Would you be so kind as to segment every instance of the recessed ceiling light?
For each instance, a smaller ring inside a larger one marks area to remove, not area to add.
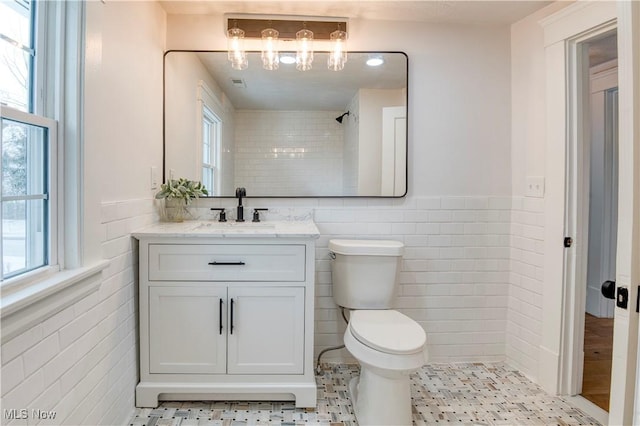
[[[281,55],[279,60],[280,60],[281,63],[286,64],[292,64],[296,62],[296,58],[294,56],[290,55]]]
[[[374,67],[375,66],[379,66],[383,64],[384,62],[384,60],[380,57],[371,57],[373,58],[369,58],[366,62],[367,65],[370,66]]]

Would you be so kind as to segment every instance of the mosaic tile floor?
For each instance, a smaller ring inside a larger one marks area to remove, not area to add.
[[[596,420],[569,404],[565,399],[548,395],[517,371],[503,363],[458,363],[454,364],[431,364],[424,367],[411,377],[414,425],[437,425],[441,424],[480,425],[601,425]],[[358,366],[349,364],[324,364],[323,375],[317,377],[318,391],[318,404],[316,409],[297,409],[292,402],[165,402],[155,409],[138,409],[129,424],[133,426],[231,426],[256,425],[357,425],[353,413],[347,390],[349,379],[358,374]]]

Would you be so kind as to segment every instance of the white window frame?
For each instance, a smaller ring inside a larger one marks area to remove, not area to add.
[[[204,81],[200,80],[197,89],[197,120],[200,131],[196,142],[198,144],[196,152],[198,152],[197,159],[196,170],[198,170],[200,180],[203,181],[203,169],[205,166],[214,170],[214,188],[207,188],[210,196],[219,195],[221,191],[221,179],[222,173],[220,161],[222,153],[223,121],[220,117],[224,115],[224,108],[222,103]],[[204,138],[204,127],[208,122],[213,123],[211,135],[215,140],[209,141],[211,148],[210,154],[212,161],[205,165],[203,156]]]
[[[39,10],[36,16],[36,45],[41,57],[35,61],[35,76],[40,82],[36,91],[33,110],[37,114],[57,121],[57,158],[49,163],[59,172],[50,187],[56,187],[57,205],[51,209],[52,224],[58,228],[50,231],[55,237],[57,253],[57,265],[39,269],[5,281],[0,292],[0,343],[6,342],[99,289],[102,281],[101,272],[109,265],[109,261],[99,260],[85,265],[82,258],[83,200],[82,193],[83,159],[83,103],[85,11],[87,7],[86,2],[38,1]]]
[[[209,188],[209,195],[219,195],[220,191],[220,180],[221,176],[220,169],[220,164],[221,130],[222,122],[218,116],[205,104],[202,106],[202,144],[203,150],[208,144],[209,157],[210,161],[206,162],[204,157],[202,163],[202,174],[201,179],[204,184],[205,178],[204,173],[204,169],[210,170],[213,176],[213,187]]]
[[[62,249],[64,242],[60,220],[63,216],[62,205],[57,202],[62,196],[63,179],[58,174],[58,169],[63,170],[62,153],[58,146],[58,140],[63,140],[62,128],[58,124],[58,120],[63,117],[65,97],[63,81],[64,66],[60,59],[65,57],[66,41],[64,37],[67,9],[63,2],[33,1],[36,13],[31,12],[33,40],[31,50],[36,52],[32,60],[30,98],[30,113],[3,106],[0,113],[0,117],[31,125],[49,129],[48,134],[47,166],[48,170],[48,216],[46,220],[47,228],[47,262],[43,266],[1,281],[0,286],[5,293],[23,288],[64,268]],[[74,40],[78,41],[78,34]]]
[[[58,196],[57,151],[57,121],[48,118],[7,107],[2,107],[0,114],[0,127],[2,120],[6,119],[33,126],[47,129],[46,151],[47,155],[47,216],[45,220],[47,228],[46,249],[46,263],[42,266],[38,267],[2,281],[1,285],[3,290],[9,289],[16,285],[20,285],[27,276],[29,280],[40,275],[59,271],[58,254]],[[35,199],[28,195],[26,196],[10,197],[21,199]],[[4,273],[0,270],[0,277],[4,278]],[[5,201],[4,197],[0,194],[0,200]],[[0,220],[0,231],[2,231],[2,224]]]

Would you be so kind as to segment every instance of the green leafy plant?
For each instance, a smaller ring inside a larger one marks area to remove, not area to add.
[[[183,178],[172,179],[161,185],[161,189],[155,196],[156,199],[177,199],[184,200],[184,202],[187,206],[192,200],[201,196],[208,195],[208,191],[202,183],[198,181],[194,181]]]

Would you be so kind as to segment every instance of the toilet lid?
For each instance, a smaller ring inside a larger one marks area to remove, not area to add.
[[[415,353],[422,350],[426,342],[426,335],[424,329],[414,320],[395,310],[356,310],[351,312],[349,323],[350,330],[354,337],[365,345],[382,352],[392,354],[406,354]]]

